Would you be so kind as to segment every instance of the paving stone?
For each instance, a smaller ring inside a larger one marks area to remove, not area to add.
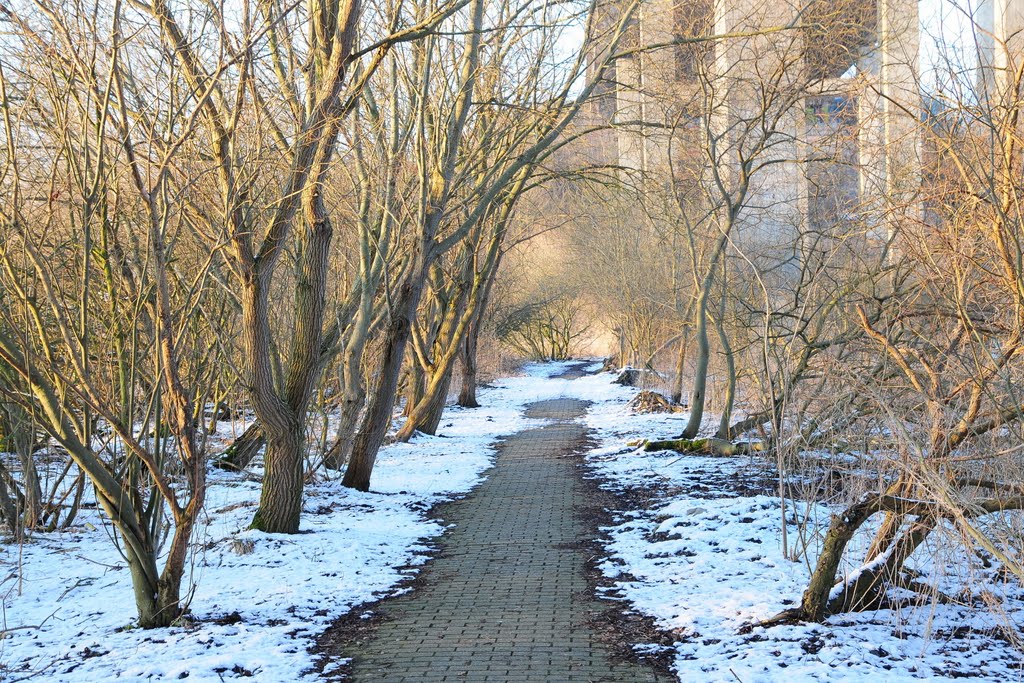
[[[575,545],[589,533],[578,512],[585,491],[569,455],[586,431],[575,419],[586,412],[586,403],[567,398],[531,404],[527,416],[552,419],[552,424],[518,433],[502,442],[496,462],[486,481],[464,500],[446,506],[445,520],[456,525],[443,536],[441,555],[430,563],[425,586],[381,604],[382,620],[373,637],[353,653],[352,679],[358,683],[417,683],[434,682],[495,683],[645,683],[665,680],[643,664],[611,661],[610,652],[586,622],[589,616],[603,609],[590,592],[585,573],[585,558]]]

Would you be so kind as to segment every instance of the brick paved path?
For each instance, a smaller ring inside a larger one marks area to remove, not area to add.
[[[589,531],[574,509],[584,491],[569,457],[586,432],[574,418],[586,412],[585,402],[563,399],[533,404],[526,415],[558,419],[550,426],[524,431],[504,441],[494,469],[469,498],[446,506],[444,519],[457,525],[443,536],[442,555],[430,563],[425,586],[379,606],[383,619],[373,638],[353,653],[352,678],[358,683],[427,683],[444,681],[479,683],[633,683],[658,681],[654,672],[634,663],[611,662],[608,650],[587,625],[588,616],[603,609],[592,597],[584,573],[584,556],[576,547]]]

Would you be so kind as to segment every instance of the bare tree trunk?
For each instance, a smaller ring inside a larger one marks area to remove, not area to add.
[[[732,226],[735,222],[735,215],[729,214],[727,227],[718,239],[710,257],[706,273],[701,282],[695,311],[697,318],[697,354],[689,417],[681,438],[692,439],[698,434],[703,416],[706,394],[707,373],[710,357],[710,350],[707,327],[708,321],[708,302],[714,283],[714,274],[719,261],[722,257],[727,245]]]
[[[143,628],[155,628],[168,625],[179,615],[175,614],[172,618],[163,623],[169,614],[162,610],[158,602],[159,589],[152,579],[159,574],[152,553],[137,553],[130,544],[126,544],[125,553],[131,576],[139,624]]]
[[[16,489],[9,488],[9,484],[15,484],[14,480],[5,469],[2,462],[0,462],[0,521],[6,521],[15,539],[22,540],[25,527],[20,509],[24,503],[19,502],[23,499]]]
[[[698,305],[696,338],[697,336],[697,355],[695,365],[694,380],[689,408],[690,412],[687,424],[680,437],[687,439],[692,439],[698,434],[703,416],[705,400],[707,376],[710,354],[710,349],[707,328],[707,295],[703,294]]]
[[[342,402],[341,411],[336,439],[324,457],[324,467],[335,470],[341,470],[348,461],[352,451],[354,441],[354,437],[359,415],[365,400],[365,393],[360,386],[358,393],[352,396],[347,395]]]
[[[467,408],[473,408],[480,407],[477,398],[478,352],[479,337],[483,327],[485,313],[490,302],[491,294],[504,253],[499,249],[494,255],[494,259],[487,278],[481,300],[473,312],[464,340],[460,347],[459,356],[461,371],[461,384],[458,405]]]
[[[382,364],[372,391],[365,414],[354,440],[352,453],[343,480],[343,485],[363,491],[368,491],[375,460],[391,422],[398,381],[402,368],[406,345],[410,336],[412,323],[422,290],[422,279],[416,271],[423,272],[422,268],[413,268],[400,288],[395,305],[394,316],[386,327]]]
[[[683,381],[685,369],[685,364],[689,340],[689,327],[684,328],[679,343],[679,347],[671,396],[671,401],[675,404],[681,403],[683,391]]]
[[[435,435],[443,414],[451,384],[453,373],[453,365],[449,364],[446,370],[442,371],[439,379],[431,383],[426,399],[421,409],[417,410],[418,419],[416,423],[416,430],[431,435]]]
[[[723,318],[725,300],[723,296],[720,314],[715,323],[719,341],[722,349],[722,353],[725,358],[727,371],[727,382],[725,400],[722,407],[720,423],[717,437],[726,440],[732,439],[730,426],[736,391],[736,368],[734,356],[724,326]]]
[[[326,295],[328,254],[333,232],[323,201],[319,176],[304,200],[305,215],[310,231],[303,249],[301,269],[295,291],[295,328],[282,399],[278,398],[268,378],[256,393],[264,394],[254,404],[265,426],[267,443],[264,459],[265,471],[259,507],[253,518],[252,527],[270,533],[296,533],[299,528],[304,480],[305,417],[309,401],[320,375]],[[266,315],[267,298],[263,291],[263,301],[258,305],[259,317],[249,318],[250,324],[263,326],[258,336],[269,337],[269,325]],[[249,345],[250,354],[257,347]]]
[[[479,325],[474,325],[467,335],[462,345],[459,356],[461,372],[461,385],[458,400],[458,405],[465,408],[475,408],[479,407],[477,396],[477,346],[479,330]]]
[[[365,405],[366,393],[361,366],[364,352],[373,322],[373,305],[374,297],[373,288],[366,286],[369,282],[379,282],[380,279],[369,265],[364,265],[364,269],[367,273],[358,311],[347,341],[342,361],[342,368],[344,387],[339,424],[335,440],[324,457],[324,466],[330,469],[340,470],[345,466],[351,454],[360,412]],[[364,257],[364,261],[370,260]]]
[[[302,494],[304,479],[304,428],[298,421],[293,421],[293,431],[268,435],[264,477],[259,506],[250,527],[272,533],[294,533],[298,531],[302,506]]]
[[[402,413],[404,417],[409,417],[415,408],[423,399],[426,389],[426,374],[422,367],[414,361],[409,363],[407,375],[408,383],[406,389],[405,405]]]
[[[240,471],[247,467],[265,445],[266,441],[260,424],[257,420],[243,431],[214,463],[215,468]]]
[[[800,609],[802,618],[812,621],[820,621],[826,616],[830,593],[836,581],[836,575],[846,547],[856,532],[878,509],[878,497],[871,497],[848,508],[840,515],[833,515],[831,524],[824,540],[815,569],[803,595]]]
[[[248,467],[266,443],[263,427],[258,418],[247,427],[231,444],[218,459],[213,462],[214,467],[226,470],[240,471]],[[336,326],[332,326],[330,330],[325,334],[321,346],[320,362],[321,369],[327,366],[336,353],[335,346],[340,332]]]

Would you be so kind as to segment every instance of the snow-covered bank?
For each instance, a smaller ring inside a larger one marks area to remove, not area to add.
[[[654,501],[641,509],[623,510],[608,530],[607,557],[601,567],[612,593],[675,635],[674,655],[679,681],[887,681],[936,680],[965,676],[990,681],[1024,681],[1023,656],[998,634],[1005,628],[1024,638],[1024,591],[1014,577],[997,578],[996,566],[984,569],[965,553],[946,560],[940,577],[934,567],[915,565],[948,595],[958,595],[975,606],[941,604],[836,617],[821,625],[781,626],[739,634],[741,626],[767,618],[796,604],[809,576],[809,564],[784,558],[781,546],[781,515],[778,497],[757,494],[768,484],[762,468],[746,458],[685,457],[673,452],[648,453],[625,446],[636,438],[665,438],[682,432],[686,414],[632,415],[625,403],[634,392],[611,384],[613,374],[587,378],[586,394],[600,393],[597,381],[604,381],[609,400],[593,406],[587,418],[602,446],[587,457],[592,472],[608,489]],[[814,562],[817,540],[813,537],[813,523],[828,524],[829,508],[799,506],[801,520],[810,514],[812,523],[804,532]],[[801,533],[789,502],[789,543],[801,543]],[[995,611],[984,604],[994,599],[1000,605]],[[711,416],[707,428],[718,420]]]
[[[443,532],[443,525],[426,517],[432,504],[470,491],[493,461],[493,440],[535,423],[522,416],[524,404],[560,395],[569,386],[565,380],[546,380],[563,368],[557,365],[527,367],[527,376],[506,379],[480,391],[480,410],[448,409],[437,437],[418,436],[412,443],[391,445],[381,451],[369,494],[346,489],[334,480],[308,486],[300,535],[274,536],[247,530],[259,495],[258,481],[211,469],[206,517],[198,535],[191,577],[195,623],[165,630],[143,631],[132,627],[135,613],[128,568],[111,541],[111,531],[95,510],[84,510],[75,528],[64,533],[36,534],[24,545],[0,545],[0,631],[0,680],[80,681],[157,680],[218,681],[247,678],[263,681],[290,681],[311,673],[310,647],[327,625],[354,606],[389,593],[427,558],[425,541]]]
[[[212,471],[210,496],[193,567],[195,623],[153,632],[133,629],[134,606],[125,563],[110,542],[110,531],[94,510],[86,511],[75,530],[37,535],[25,545],[0,545],[0,631],[0,681],[217,680],[246,679],[271,682],[316,679],[310,648],[327,625],[357,605],[391,593],[427,559],[427,541],[443,532],[443,523],[427,517],[432,504],[466,493],[487,474],[495,439],[544,422],[523,416],[526,403],[567,396],[593,402],[585,419],[601,446],[586,457],[591,474],[622,496],[623,509],[608,531],[607,556],[601,567],[612,593],[650,617],[678,640],[671,648],[680,681],[910,681],[967,676],[996,681],[1023,681],[1021,652],[992,634],[998,627],[1019,630],[1024,618],[1024,593],[1016,579],[996,581],[997,563],[985,570],[967,558],[945,558],[946,575],[936,578],[932,567],[917,566],[947,594],[975,601],[976,607],[948,604],[846,616],[818,625],[781,626],[740,635],[741,626],[772,616],[798,600],[808,575],[808,564],[784,558],[781,548],[781,512],[777,498],[765,494],[764,468],[745,458],[713,458],[644,452],[625,446],[633,438],[678,435],[687,415],[633,415],[626,405],[637,390],[615,385],[612,373],[563,380],[564,364],[528,365],[525,376],[505,379],[479,393],[483,409],[449,409],[441,423],[440,434],[382,450],[370,494],[351,491],[332,481],[309,486],[300,535],[274,536],[246,530],[259,495],[258,481]],[[824,524],[831,510],[816,505],[798,511]],[[960,593],[965,584],[959,572],[970,573],[972,595]],[[790,544],[801,540],[799,525],[790,524]],[[633,493],[646,502],[642,508],[628,504]],[[1002,614],[986,608],[985,603],[999,602]],[[809,526],[803,536],[815,551]]]

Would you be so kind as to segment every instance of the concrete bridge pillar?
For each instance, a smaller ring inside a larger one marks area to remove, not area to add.
[[[676,3],[686,0],[647,0],[639,9],[637,22],[631,29],[631,44],[648,49],[617,61],[617,112],[615,120],[619,130],[618,141],[619,165],[631,171],[641,171],[657,178],[668,177],[668,156],[671,136],[667,130],[672,118],[668,115],[676,79],[674,50],[669,46],[675,35]]]
[[[918,0],[877,0],[878,18],[875,47],[858,60],[860,87],[858,102],[860,192],[862,216],[872,229],[874,238],[882,239],[894,236],[903,222],[921,220],[920,186],[921,180],[921,131],[923,108],[920,92],[919,69],[920,30]]]
[[[642,74],[642,63],[640,55],[633,55],[616,61],[616,110],[613,122],[616,126],[617,162],[619,166],[630,171],[644,171],[647,167],[645,135],[647,119]]]
[[[807,182],[799,157],[804,119],[804,96],[800,84],[803,74],[803,38],[800,30],[767,31],[793,25],[799,20],[803,0],[721,0],[717,3],[714,28],[715,35],[740,36],[724,38],[716,44],[712,112],[713,149],[718,167],[728,170],[727,185],[733,196],[746,185],[747,195],[737,216],[737,240],[770,255],[771,262],[784,259],[805,218],[807,201]]]
[[[879,0],[879,68],[883,110],[885,162],[885,196],[889,205],[886,215],[886,227],[888,235],[893,235],[903,221],[921,219],[920,191],[922,162],[921,151],[922,101],[920,92],[919,71],[920,24],[918,0]]]
[[[1016,77],[1024,61],[1024,0],[981,0],[975,14],[976,33],[979,37],[979,59],[980,63],[979,96],[997,105],[1014,106],[1021,96]]]

